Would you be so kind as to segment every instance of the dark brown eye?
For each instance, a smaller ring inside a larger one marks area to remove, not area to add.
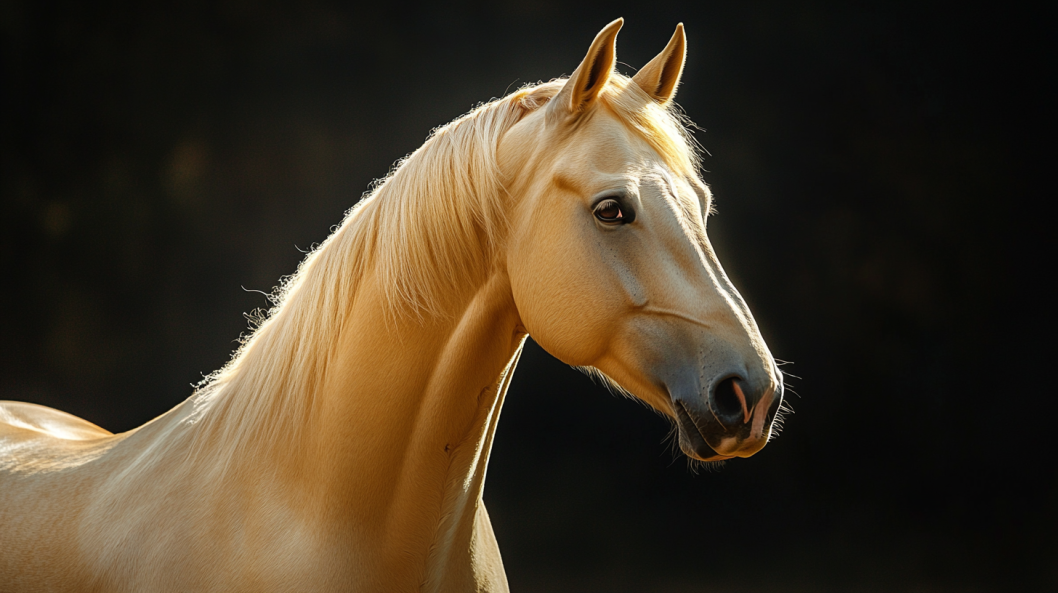
[[[618,202],[612,199],[608,199],[599,203],[594,210],[594,214],[601,222],[610,223],[625,222],[625,216]]]

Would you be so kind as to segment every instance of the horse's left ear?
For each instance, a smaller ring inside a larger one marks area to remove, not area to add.
[[[583,60],[560,91],[548,104],[548,114],[562,116],[581,113],[593,103],[612,75],[616,56],[616,37],[623,24],[623,18],[618,18],[602,29],[596,36]]]
[[[656,101],[663,105],[673,98],[682,73],[686,55],[686,40],[683,24],[680,23],[665,49],[640,70],[632,79],[649,95]]]

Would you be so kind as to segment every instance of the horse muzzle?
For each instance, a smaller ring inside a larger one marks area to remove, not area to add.
[[[773,423],[781,403],[784,391],[780,373],[776,372],[778,382],[750,381],[738,374],[729,374],[712,383],[705,396],[694,397],[689,394],[674,394],[672,400],[679,436],[679,444],[684,453],[697,460],[715,461],[738,457],[748,457],[758,452],[768,441]]]

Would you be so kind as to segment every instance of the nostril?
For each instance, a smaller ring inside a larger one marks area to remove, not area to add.
[[[734,424],[740,420],[745,421],[748,416],[747,404],[735,376],[722,381],[716,386],[713,396],[713,403],[715,411],[725,424],[729,423]]]

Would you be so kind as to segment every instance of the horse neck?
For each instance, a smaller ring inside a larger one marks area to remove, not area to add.
[[[471,537],[492,437],[505,389],[525,336],[499,252],[503,218],[494,214],[502,197],[490,172],[492,138],[479,139],[481,129],[503,129],[507,111],[483,109],[431,138],[304,263],[283,298],[283,303],[198,399],[201,421],[194,444],[196,451],[217,451],[212,465],[228,476],[230,468],[255,490],[269,489],[322,528],[367,538],[383,558],[405,559],[411,550],[428,554],[439,538]],[[478,171],[472,183],[440,174],[446,171]],[[482,226],[451,221],[494,221]]]
[[[316,396],[311,430],[303,432],[307,442],[296,448],[306,455],[295,464],[309,486],[307,496],[317,501],[332,525],[350,521],[397,549],[429,549],[442,514],[459,513],[460,504],[475,503],[480,496],[492,436],[504,392],[524,338],[505,272],[497,271],[471,290],[443,315],[419,319],[412,315],[386,317],[384,295],[373,274],[366,275],[350,308]]]

